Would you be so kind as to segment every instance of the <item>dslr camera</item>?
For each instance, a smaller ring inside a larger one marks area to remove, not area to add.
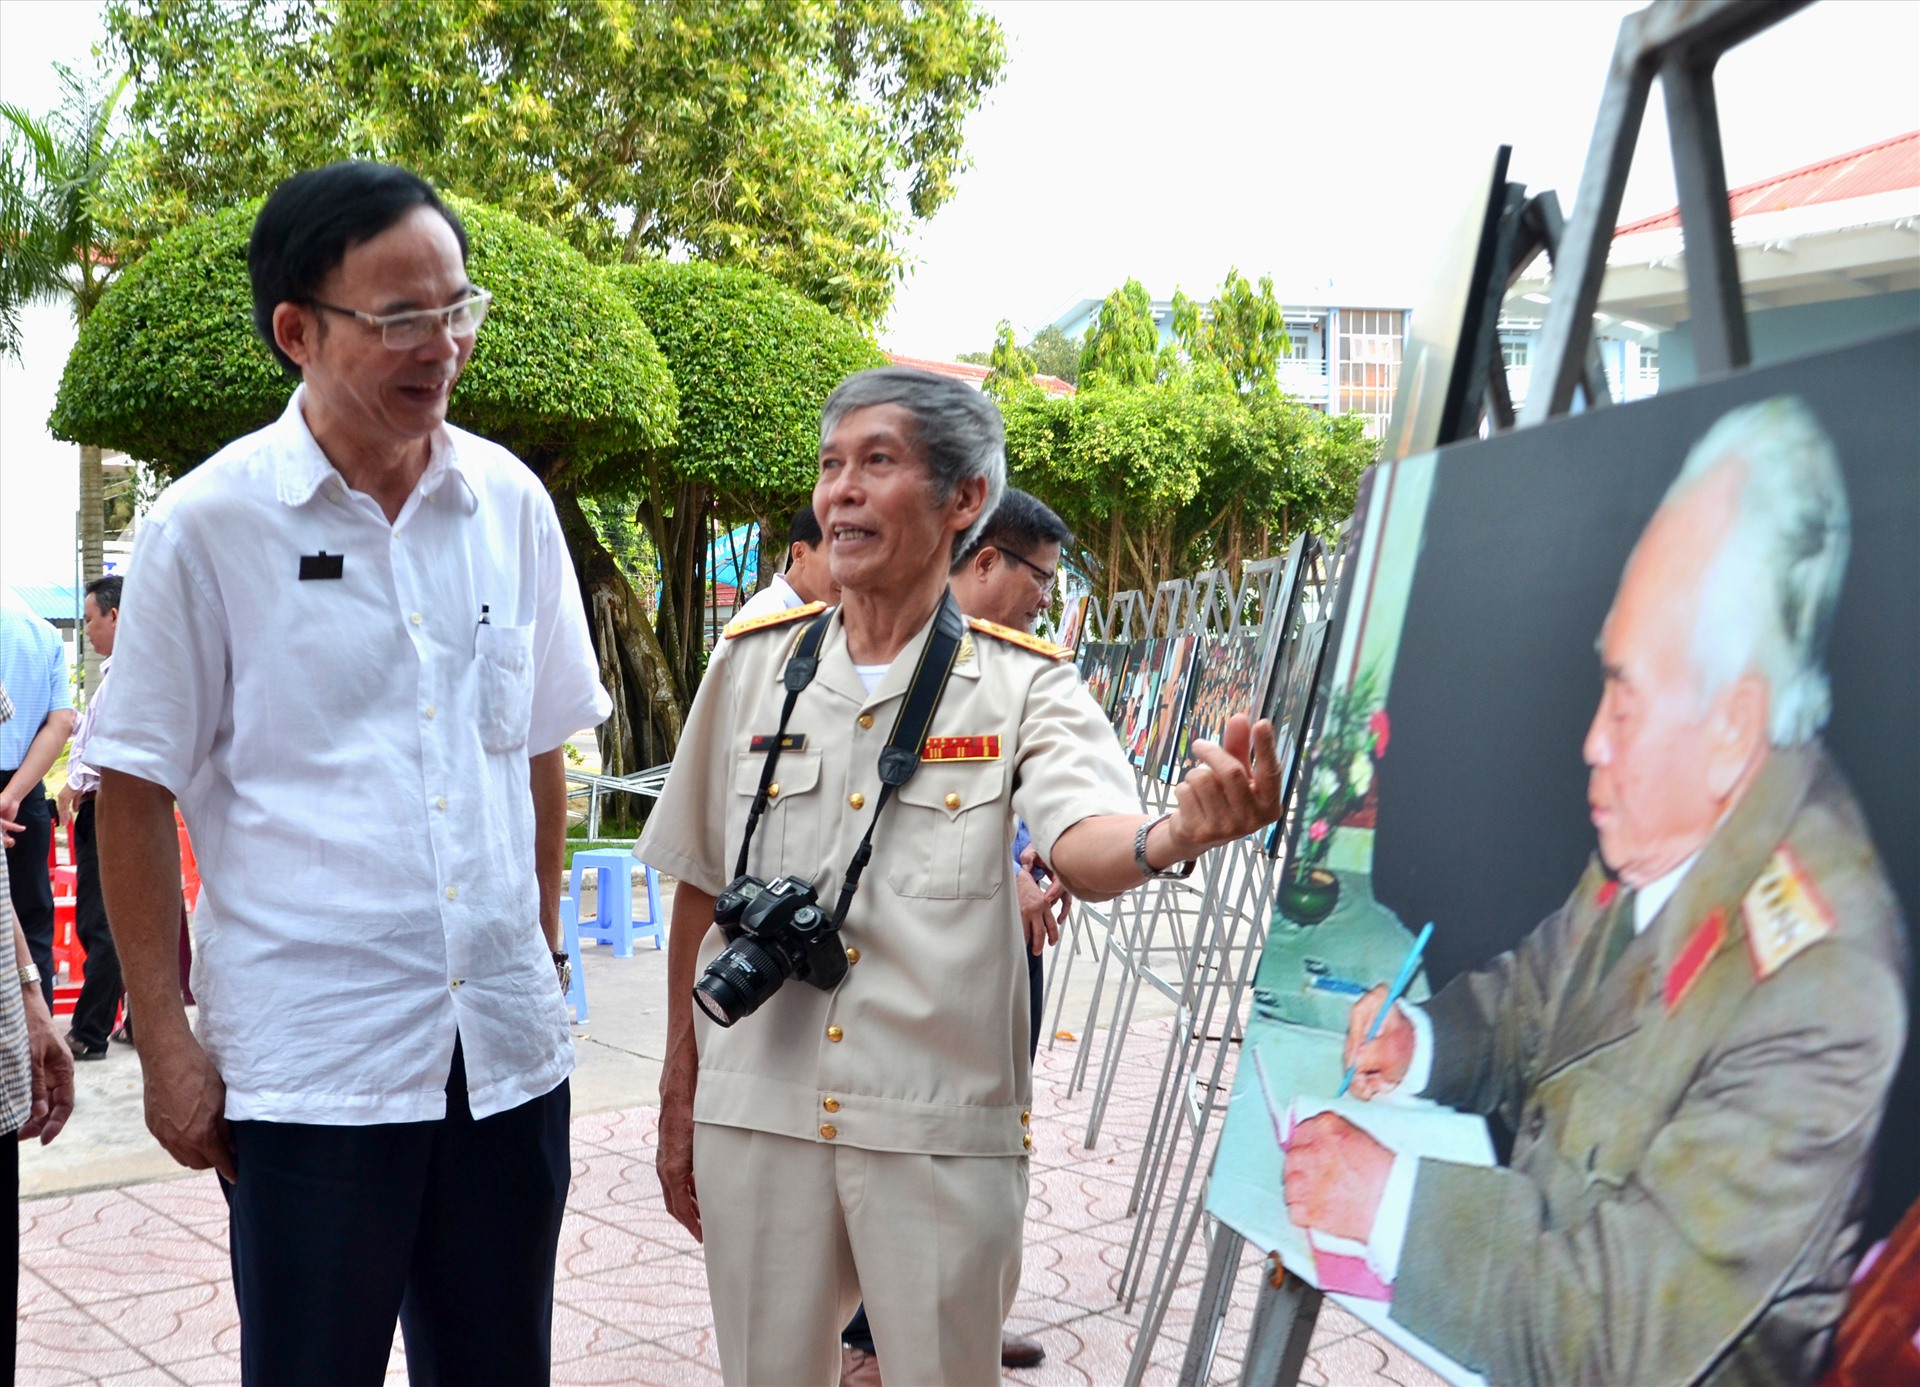
[[[715,1023],[726,1028],[758,1009],[792,975],[823,990],[832,990],[847,973],[848,963],[838,930],[818,904],[812,884],[790,875],[768,884],[744,873],[715,902],[715,919],[731,942],[711,961],[694,990],[694,999]]]

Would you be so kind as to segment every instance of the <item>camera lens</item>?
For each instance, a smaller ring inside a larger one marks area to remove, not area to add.
[[[752,1013],[777,991],[792,971],[780,952],[767,948],[749,936],[734,941],[711,961],[694,990],[694,999],[715,1023],[726,1028]]]

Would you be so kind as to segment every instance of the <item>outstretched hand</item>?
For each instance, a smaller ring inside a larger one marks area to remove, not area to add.
[[[1243,713],[1231,716],[1219,743],[1203,740],[1192,743],[1197,764],[1175,788],[1176,806],[1168,825],[1186,858],[1259,830],[1279,817],[1281,777],[1275,732],[1270,719],[1253,724]]]

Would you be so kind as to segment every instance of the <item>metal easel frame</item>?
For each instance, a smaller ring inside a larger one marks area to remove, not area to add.
[[[1736,372],[1751,365],[1751,352],[1736,258],[1712,73],[1723,54],[1806,7],[1812,0],[1657,0],[1622,22],[1571,219],[1560,228],[1557,201],[1550,192],[1525,202],[1510,184],[1488,292],[1499,292],[1540,247],[1553,253],[1553,290],[1528,400],[1516,418],[1493,341],[1498,312],[1482,313],[1475,340],[1462,346],[1488,364],[1469,379],[1486,382],[1483,408],[1464,408],[1444,423],[1440,444],[1471,435],[1483,410],[1494,428],[1535,426],[1571,412],[1578,391],[1593,408],[1611,399],[1597,370],[1593,323],[1615,226],[1652,84],[1662,82],[1686,255],[1692,332],[1701,379]],[[1262,1288],[1240,1378],[1243,1387],[1292,1387],[1298,1380],[1322,1295],[1276,1269]],[[1218,1224],[1179,1381],[1185,1387],[1207,1382],[1246,1242],[1239,1235]],[[1150,1308],[1151,1329],[1143,1324],[1129,1381],[1137,1381],[1150,1358],[1159,1325]]]

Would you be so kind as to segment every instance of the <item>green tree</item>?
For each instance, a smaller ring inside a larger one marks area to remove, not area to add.
[[[1079,376],[1080,344],[1071,339],[1057,325],[1049,324],[1038,332],[1026,345],[1026,350],[1033,360],[1037,373],[1054,376],[1069,383],[1077,383]]]
[[[287,173],[338,157],[380,157],[411,166],[438,185],[487,200],[559,233],[600,262],[675,254],[757,268],[863,323],[878,322],[892,297],[912,220],[930,217],[950,196],[964,160],[961,126],[1005,65],[1000,27],[973,4],[900,0],[678,0],[674,3],[444,0],[111,0],[107,17],[110,50],[134,70],[143,166],[156,193],[149,213],[161,227],[263,192]]]
[[[992,368],[982,387],[1003,404],[1012,397],[1038,388],[1033,379],[1036,369],[1032,356],[1017,344],[1009,321],[1003,319],[998,325],[995,342],[986,363]]]
[[[1271,276],[1262,276],[1257,289],[1235,268],[1230,268],[1214,299],[1203,309],[1176,291],[1172,315],[1174,336],[1191,360],[1213,360],[1226,370],[1238,390],[1245,391],[1276,389],[1278,365],[1292,350],[1282,308],[1275,297]]]
[[[1216,364],[1197,367],[1170,369],[1162,379],[1131,385],[1104,383],[1070,397],[1050,398],[1036,391],[1006,404],[1010,476],[1014,483],[1046,499],[1076,532],[1074,561],[1106,597],[1211,567],[1228,567],[1273,552],[1300,528],[1327,529],[1351,511],[1360,474],[1374,452],[1358,417],[1330,418],[1272,391],[1243,396]]]
[[[610,454],[583,467],[579,482],[594,494],[628,496],[662,566],[654,606],[654,629],[668,674],[662,701],[648,707],[653,731],[642,736],[639,710],[632,715],[639,766],[667,760],[705,664],[706,556],[715,528],[756,521],[763,537],[785,535],[787,518],[809,496],[817,471],[819,411],[833,388],[851,372],[884,364],[884,356],[859,327],[762,274],[735,268],[659,261],[614,267],[607,273],[650,326],[678,383],[677,443],[670,449]],[[762,580],[769,576],[778,546],[764,538],[760,547]],[[628,609],[622,619],[639,622],[643,614]]]
[[[1083,385],[1141,386],[1154,381],[1161,365],[1159,334],[1152,315],[1151,298],[1139,281],[1131,278],[1105,298],[1083,342],[1079,370]]]
[[[18,357],[21,352],[18,312],[32,301],[65,303],[83,328],[111,282],[119,261],[106,213],[109,202],[124,191],[121,184],[122,146],[115,133],[115,113],[126,84],[125,78],[100,92],[69,69],[57,67],[64,95],[58,108],[39,118],[12,104],[0,104],[5,143],[0,148],[0,352]],[[80,448],[80,542],[83,582],[103,573],[105,505],[101,448],[89,443]],[[85,679],[91,688],[98,657],[88,650]]]

